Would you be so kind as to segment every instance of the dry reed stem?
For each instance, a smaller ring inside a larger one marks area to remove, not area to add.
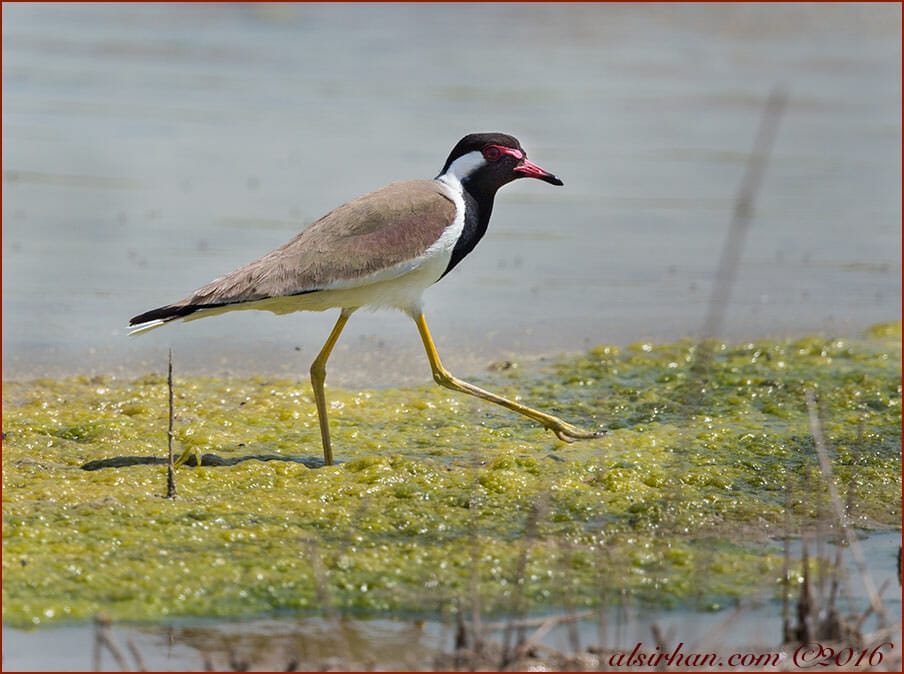
[[[813,438],[821,472],[829,493],[830,503],[843,534],[850,547],[855,564],[869,599],[872,611],[876,613],[883,625],[887,624],[888,618],[886,611],[868,568],[864,554],[858,540],[851,530],[848,516],[834,481],[832,467],[829,459],[821,424],[816,407],[815,395],[811,388],[806,391],[806,401],[809,418],[810,431]]]
[[[724,317],[735,281],[745,239],[752,218],[754,201],[761,185],[768,159],[777,134],[778,124],[786,104],[787,96],[783,88],[775,86],[768,97],[745,169],[734,205],[732,221],[721,254],[701,334],[702,339],[719,338]]]

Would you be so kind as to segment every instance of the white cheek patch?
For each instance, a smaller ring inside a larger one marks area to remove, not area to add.
[[[454,178],[459,184],[463,181],[476,170],[486,165],[487,163],[481,152],[475,150],[464,155],[454,160],[442,177]]]

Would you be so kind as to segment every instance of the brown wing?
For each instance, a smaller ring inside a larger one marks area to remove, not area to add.
[[[192,296],[180,302],[136,316],[129,322],[133,325],[153,320],[163,320],[185,316],[199,309],[318,291],[338,282],[352,284],[355,280],[393,267],[423,254],[455,219],[455,205],[439,184],[430,180],[411,180],[392,184],[342,205],[315,222],[286,244],[257,260],[245,265],[197,290]]]

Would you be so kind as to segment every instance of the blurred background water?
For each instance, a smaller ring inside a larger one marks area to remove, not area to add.
[[[811,333],[855,335],[872,322],[901,318],[901,8],[899,4],[664,5],[574,4],[22,4],[3,4],[3,375],[8,378],[49,374],[162,370],[172,344],[180,371],[305,375],[336,315],[242,312],[126,338],[128,317],[182,297],[209,280],[265,253],[335,206],[396,179],[435,176],[455,141],[468,132],[500,130],[519,136],[532,160],[563,177],[565,188],[521,180],[500,192],[489,234],[468,259],[426,295],[427,315],[446,363],[464,375],[495,360],[578,350],[591,345],[693,337],[700,329],[735,197],[766,96],[776,83],[785,87],[790,98],[760,193],[724,327],[727,340]],[[430,378],[414,327],[406,317],[391,312],[355,315],[330,362],[330,383],[382,385]]]

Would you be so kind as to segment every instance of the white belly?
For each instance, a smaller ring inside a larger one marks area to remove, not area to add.
[[[392,276],[383,271],[355,282],[347,281],[329,289],[298,295],[277,297],[256,301],[233,304],[198,311],[184,318],[188,321],[237,310],[266,310],[280,315],[300,311],[325,311],[333,308],[352,309],[362,308],[373,309],[390,308],[399,309],[413,315],[420,311],[422,295],[425,289],[437,281],[445,271],[451,257],[451,250],[433,250],[418,261],[414,269]]]
[[[279,314],[302,310],[321,311],[337,307],[350,309],[357,308],[368,308],[372,309],[393,308],[409,311],[419,307],[424,290],[440,278],[447,267],[451,254],[435,255],[423,260],[419,266],[412,270],[391,278],[363,279],[360,285],[343,284],[342,286],[297,296],[281,298],[274,298],[274,306],[260,307]]]

